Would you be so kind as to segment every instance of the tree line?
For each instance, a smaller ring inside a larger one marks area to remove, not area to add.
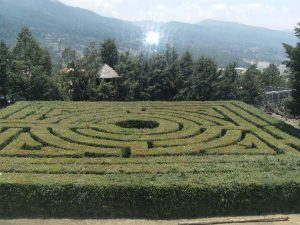
[[[2,102],[13,102],[19,100],[61,100],[84,101],[148,101],[165,100],[169,101],[184,100],[241,100],[254,105],[260,104],[264,96],[265,89],[270,86],[276,87],[289,85],[287,81],[281,74],[276,65],[272,64],[261,72],[256,65],[251,65],[244,74],[236,71],[237,63],[228,64],[225,69],[220,69],[214,59],[207,57],[194,58],[189,51],[179,55],[176,50],[167,45],[164,53],[152,54],[142,53],[136,56],[128,51],[120,52],[114,40],[109,39],[99,44],[91,42],[81,56],[74,49],[66,48],[61,55],[61,61],[57,64],[53,64],[49,53],[46,49],[41,47],[28,28],[23,28],[18,35],[15,46],[10,49],[5,42],[0,41],[0,97]],[[299,86],[300,82],[299,53],[300,44],[296,47],[285,45],[290,61],[286,62],[292,73],[292,78],[294,91],[293,100],[290,104],[293,113],[299,112],[300,96]],[[120,75],[120,79],[106,80],[99,79],[98,72],[104,64],[108,64]],[[295,34],[300,38],[298,27]]]

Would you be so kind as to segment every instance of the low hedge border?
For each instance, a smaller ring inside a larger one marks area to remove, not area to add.
[[[159,219],[188,218],[208,216],[264,214],[269,213],[300,213],[300,183],[283,183],[281,184],[261,184],[221,186],[192,187],[190,186],[171,186],[167,187],[153,186],[107,186],[53,185],[49,186],[45,185],[24,184],[0,184],[0,218],[35,218],[37,217],[48,218],[138,218]]]

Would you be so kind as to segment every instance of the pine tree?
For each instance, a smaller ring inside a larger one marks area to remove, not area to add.
[[[263,85],[266,87],[277,87],[284,86],[284,81],[282,77],[280,76],[280,72],[278,68],[275,64],[270,64],[269,67],[265,68],[262,73],[261,75]]]
[[[256,65],[253,65],[249,67],[241,81],[242,86],[241,95],[241,100],[245,101],[247,103],[255,105],[259,104],[263,97],[264,92],[262,83],[261,78],[261,72],[258,70]]]
[[[18,94],[14,94],[14,100],[22,99],[29,100],[42,100],[43,98],[50,99],[49,95],[56,96],[57,94],[49,94],[59,86],[56,84],[50,78],[52,74],[52,62],[51,57],[48,50],[42,48],[38,42],[34,37],[30,29],[25,27],[21,31],[18,35],[16,44],[12,51],[12,68],[10,78],[10,87],[12,92]],[[53,99],[56,99],[60,96],[57,96]]]
[[[166,99],[169,97],[167,93],[170,87],[170,85],[166,68],[167,67],[167,63],[166,58],[162,55],[156,55],[158,56],[153,56],[150,60],[149,65],[150,67],[148,75],[146,78],[146,82],[147,82],[145,89],[146,93],[148,94],[150,98],[149,100],[157,100]]]
[[[173,100],[178,93],[179,89],[180,89],[178,85],[180,85],[179,64],[179,59],[177,51],[173,48],[172,48],[168,45],[167,44],[166,49],[164,56],[166,61],[167,67],[166,65],[165,71],[166,77],[163,79],[167,81],[168,88],[165,87],[164,96],[166,100]]]
[[[218,70],[218,67],[216,63],[213,59],[205,57],[201,57],[195,64],[195,68],[193,74],[190,78],[187,86],[185,89],[184,93],[186,96],[186,100],[215,100],[217,96],[217,85],[221,74]]]
[[[138,95],[140,85],[138,80],[139,70],[138,60],[130,55],[129,52],[126,52],[122,54],[121,53],[119,62],[116,68],[116,70],[120,76],[120,84],[118,87],[118,99],[121,100],[129,101],[133,101],[140,98],[139,93]]]
[[[188,80],[188,78],[192,75],[193,71],[193,63],[192,54],[188,51],[186,51],[181,58],[179,64],[180,70],[180,74],[183,80]]]
[[[287,67],[291,70],[292,76],[292,89],[293,87],[292,96],[292,100],[288,105],[290,110],[292,114],[296,115],[300,115],[300,22],[299,25],[295,30],[296,37],[298,37],[299,41],[296,46],[296,47],[291,46],[287,44],[284,44],[285,49],[289,59],[289,61],[287,61]]]
[[[234,100],[238,99],[239,85],[239,77],[238,73],[236,69],[237,65],[236,63],[231,63],[233,64],[229,64],[222,73],[217,89],[218,94],[217,95],[219,100]]]
[[[193,68],[194,64],[191,53],[188,51],[186,51],[182,56],[179,61],[178,64],[179,69],[178,74],[175,81],[177,89],[177,94],[175,97],[176,100],[187,100],[186,97],[185,90],[187,90],[189,85],[188,82],[193,73]]]
[[[21,72],[25,75],[31,76],[33,69],[37,66],[41,67],[42,71],[47,73],[49,75],[51,74],[52,66],[51,58],[49,53],[46,49],[42,49],[37,41],[33,36],[32,32],[29,28],[25,27],[21,31],[18,35],[16,44],[12,51],[13,61],[13,68],[14,72]]]
[[[106,39],[101,45],[101,51],[100,49],[101,55],[102,63],[107,64],[110,66],[114,68],[117,64],[119,60],[119,55],[117,46],[114,40],[110,39]]]
[[[0,44],[0,105],[5,104],[7,104],[8,87],[8,82],[10,66],[10,62],[11,62],[9,49],[5,42],[1,41]]]

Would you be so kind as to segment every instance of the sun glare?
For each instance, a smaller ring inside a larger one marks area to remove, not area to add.
[[[145,36],[145,43],[147,44],[154,45],[158,45],[160,40],[160,34],[159,32],[149,31],[151,32],[147,32]]]

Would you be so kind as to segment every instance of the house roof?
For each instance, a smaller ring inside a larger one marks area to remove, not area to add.
[[[112,68],[106,64],[100,69],[100,70],[97,74],[98,78],[103,79],[113,79],[118,78],[120,77],[116,71]]]

